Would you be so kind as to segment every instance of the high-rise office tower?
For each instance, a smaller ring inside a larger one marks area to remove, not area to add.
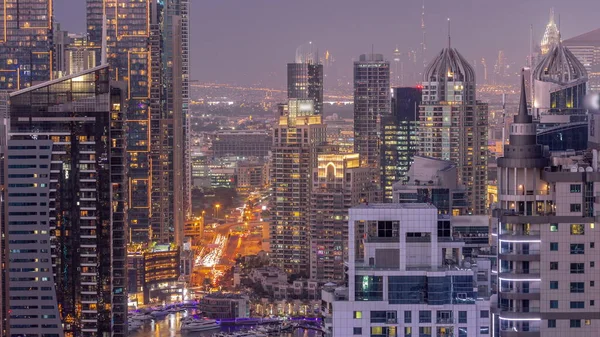
[[[127,333],[126,244],[127,234],[126,213],[127,197],[125,160],[126,150],[124,125],[125,87],[109,81],[109,69],[106,65],[93,68],[84,72],[33,86],[10,94],[10,139],[15,140],[47,140],[52,142],[48,193],[50,245],[60,315],[66,336],[104,336],[125,337]]]
[[[5,148],[3,173],[6,189],[3,202],[3,213],[5,224],[3,235],[6,243],[5,260],[3,260],[4,272],[3,292],[5,301],[3,307],[7,315],[6,328],[2,336],[63,336],[52,266],[49,215],[50,172],[52,140],[10,140]]]
[[[280,106],[278,121],[273,130],[273,137],[271,175],[271,207],[273,216],[270,226],[270,236],[271,258],[275,264],[283,269],[288,273],[309,276],[309,260],[310,256],[309,241],[309,220],[311,181],[313,170],[317,165],[317,152],[320,146],[326,143],[326,127],[322,120],[322,116],[315,113],[313,100],[304,100],[290,99],[287,105]]]
[[[318,53],[312,42],[307,45],[300,46],[296,52],[295,63],[290,63],[287,65],[288,95],[288,99],[301,99],[303,100],[310,99],[314,101],[315,113],[321,115],[323,106],[323,66],[319,59]]]
[[[560,33],[554,19],[554,10],[552,7],[550,10],[550,18],[545,30],[541,43],[541,50],[542,56],[546,54],[556,45],[560,42]]]
[[[360,154],[361,166],[372,168],[375,181],[379,181],[380,177],[379,169],[380,163],[381,117],[391,114],[390,85],[390,66],[389,62],[384,60],[383,55],[379,54],[362,54],[354,64],[354,152]]]
[[[127,123],[128,127],[128,184],[130,189],[129,220],[132,241],[141,242],[155,241],[162,242],[180,242],[186,215],[190,213],[190,201],[191,173],[189,168],[188,137],[189,31],[188,0],[148,1],[130,1],[125,7],[117,0],[87,0],[88,32],[91,46],[101,49],[102,44],[103,16],[107,18],[107,31],[108,39],[106,52],[111,69],[111,79],[126,82],[128,87]]]
[[[419,114],[418,145],[417,149],[420,155],[451,161],[457,164],[459,184],[465,185],[468,191],[469,207],[469,212],[473,214],[485,214],[487,206],[487,152],[487,140],[488,112],[487,105],[476,100],[476,91],[475,74],[472,67],[457,50],[449,46],[441,51],[427,67],[423,80],[423,93]]]
[[[310,267],[310,278],[318,280],[344,280],[344,263],[348,257],[348,240],[347,219],[348,209],[362,202],[368,203],[373,200],[377,191],[372,182],[370,170],[360,166],[358,154],[318,153],[317,166],[313,172],[310,202],[310,246],[311,250]]]
[[[53,25],[52,0],[7,0],[0,3],[0,90],[12,91],[27,87],[51,79],[53,75]]]
[[[392,185],[396,182],[404,179],[404,176],[410,167],[414,153],[416,152],[417,138],[417,130],[419,107],[421,100],[422,91],[420,87],[413,88],[409,87],[406,88],[392,88],[392,113],[381,117],[381,123],[381,183],[384,201],[389,202],[392,200]]]
[[[582,63],[586,70],[589,78],[588,89],[593,92],[600,92],[600,29],[594,30],[562,41],[562,45],[568,48],[578,60]]]
[[[492,223],[498,260],[498,307],[494,315],[495,335],[502,337],[522,335],[533,336],[588,336],[594,334],[600,321],[600,312],[597,308],[600,294],[597,290],[599,279],[597,243],[600,239],[600,232],[597,227],[597,210],[600,206],[593,196],[600,192],[600,180],[598,176],[598,152],[593,152],[591,163],[579,156],[572,160],[567,157],[551,158],[543,147],[536,143],[536,126],[527,111],[526,97],[523,83],[518,113],[510,129],[510,145],[505,145],[504,156],[498,159],[498,187],[499,209],[495,210]]]

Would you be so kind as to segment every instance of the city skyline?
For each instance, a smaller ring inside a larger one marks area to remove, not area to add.
[[[293,61],[295,48],[312,40],[323,54],[327,50],[336,60],[340,75],[351,78],[353,58],[374,46],[375,52],[384,54],[385,58],[392,61],[394,48],[398,45],[401,51],[415,50],[419,52],[422,39],[421,30],[421,1],[399,2],[386,0],[378,3],[387,10],[369,10],[370,3],[349,0],[322,3],[312,0],[294,9],[295,16],[310,16],[313,24],[306,26],[289,20],[288,4],[264,0],[256,0],[251,4],[240,2],[197,1],[190,4],[190,41],[191,80],[229,82],[247,85],[260,83],[285,88],[286,73],[285,64]],[[497,57],[499,49],[504,51],[509,63],[514,63],[518,69],[524,64],[529,48],[529,26],[533,25],[535,43],[540,43],[552,6],[560,26],[562,38],[566,39],[597,28],[593,13],[600,11],[600,3],[584,0],[578,1],[579,7],[555,0],[541,2],[514,0],[495,2],[425,0],[426,50],[427,62],[447,43],[447,17],[451,18],[453,45],[462,51],[469,61],[486,59],[489,68]],[[85,32],[85,2],[58,0],[54,2],[55,19],[67,30],[74,32]],[[483,79],[483,71],[480,62],[476,70],[478,79]],[[390,32],[386,34],[374,34],[379,31]],[[477,27],[477,34],[473,34],[473,27]],[[333,85],[326,80],[325,86]],[[515,74],[514,83],[519,82]]]

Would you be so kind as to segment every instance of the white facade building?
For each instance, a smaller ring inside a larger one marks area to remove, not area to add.
[[[11,140],[7,144],[5,178],[7,190],[5,203],[6,211],[6,248],[7,259],[3,262],[8,270],[6,284],[6,300],[5,307],[8,311],[7,336],[34,336],[63,337],[63,331],[58,309],[55,283],[52,269],[49,219],[50,167],[52,140]]]
[[[458,336],[463,337],[480,336],[492,333],[489,311],[490,300],[478,297],[478,271],[485,271],[486,278],[481,277],[480,285],[489,286],[489,260],[465,261],[462,257],[463,242],[452,238],[452,228],[448,218],[438,218],[438,210],[430,204],[371,204],[354,207],[349,210],[349,227],[348,294],[341,288],[323,291],[324,309],[326,328],[330,336],[404,336]]]

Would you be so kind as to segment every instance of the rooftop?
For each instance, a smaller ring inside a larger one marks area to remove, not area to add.
[[[377,203],[373,204],[360,204],[353,207],[350,209],[437,209],[434,205],[426,203],[406,203],[402,204],[398,203]]]

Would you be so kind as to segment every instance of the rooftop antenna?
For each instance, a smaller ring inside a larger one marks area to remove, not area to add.
[[[558,31],[559,43],[562,42],[561,39],[561,22],[560,13],[558,16]]]
[[[107,8],[103,7],[103,14],[102,18],[103,22],[102,27],[102,44],[101,49],[102,47],[101,54],[101,65],[103,65],[107,64],[107,24],[106,9]]]
[[[448,26],[448,47],[450,50],[451,46],[451,32],[450,27],[451,29],[450,24],[450,18],[447,18]]]

